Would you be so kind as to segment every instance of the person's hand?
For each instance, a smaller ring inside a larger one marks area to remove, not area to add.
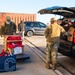
[[[13,31],[13,35],[16,35],[15,31],[14,33]]]
[[[65,35],[67,36],[71,36],[73,35],[67,32],[65,32]]]

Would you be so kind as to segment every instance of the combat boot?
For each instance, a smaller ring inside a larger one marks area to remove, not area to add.
[[[52,68],[50,66],[50,62],[47,62],[45,67],[48,69]]]
[[[56,70],[56,65],[52,65],[52,70]]]

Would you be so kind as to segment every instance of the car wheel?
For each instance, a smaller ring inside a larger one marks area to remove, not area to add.
[[[27,34],[27,36],[31,37],[32,35],[33,37],[33,31],[28,31]]]

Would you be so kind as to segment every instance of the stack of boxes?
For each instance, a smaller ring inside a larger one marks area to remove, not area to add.
[[[23,54],[24,52],[24,45],[22,45],[22,40],[20,35],[8,35],[10,36],[5,36],[4,41],[4,50],[7,52],[11,53],[15,55],[19,54]]]

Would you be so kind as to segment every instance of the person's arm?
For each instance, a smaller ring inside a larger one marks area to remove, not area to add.
[[[19,23],[18,26],[18,31],[21,31],[21,28]]]
[[[65,30],[61,25],[60,28],[61,33],[64,33],[65,31]]]
[[[16,24],[14,22],[14,25],[13,32],[16,32]]]
[[[71,36],[72,35],[67,32],[65,30],[62,26],[61,28],[61,32],[62,34],[67,36]]]
[[[4,35],[7,33],[7,28],[6,21],[3,26],[1,28],[1,34]]]
[[[1,26],[0,31],[1,36],[4,35],[5,35],[5,31],[4,26]]]
[[[12,34],[16,34],[16,24],[14,22],[10,22],[10,23],[12,27]]]
[[[51,26],[49,27],[47,27],[44,33],[45,37],[47,38],[50,33],[51,35],[52,31]]]

